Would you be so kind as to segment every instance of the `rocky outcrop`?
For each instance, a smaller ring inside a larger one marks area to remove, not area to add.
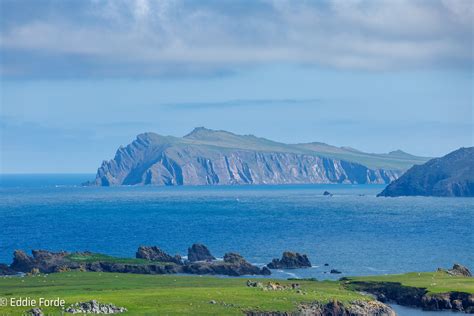
[[[74,253],[62,252],[52,252],[41,250],[35,250],[32,252],[33,256],[28,256],[22,251],[15,251],[13,263],[9,267],[10,271],[15,273],[20,272],[29,273],[33,271],[40,273],[44,273],[63,272],[73,270],[100,272],[131,273],[140,274],[173,274],[178,273],[201,274],[227,275],[231,276],[252,275],[268,275],[272,273],[266,267],[260,268],[249,263],[239,254],[229,253],[224,256],[224,260],[190,262],[185,264],[180,261],[177,263],[179,257],[172,257],[157,247],[140,246],[137,252],[137,257],[147,261],[136,263],[127,263],[126,260],[110,257],[102,259],[87,259],[90,258],[96,258],[95,254],[88,252],[78,252]],[[76,260],[72,258],[81,257],[88,260]],[[166,261],[159,261],[160,258]]]
[[[323,303],[315,302],[304,304],[300,304],[296,312],[262,311],[247,311],[246,316],[396,316],[396,314],[392,308],[378,301],[354,301],[344,304],[336,301],[332,301],[328,303]]]
[[[5,275],[13,275],[17,274],[17,271],[16,271],[9,266],[5,264],[0,264],[0,276]]]
[[[140,134],[130,145],[118,149],[113,160],[104,161],[98,170],[95,180],[86,184],[103,186],[126,185],[221,185],[244,184],[292,184],[315,183],[349,183],[353,184],[388,183],[398,177],[403,172],[398,169],[369,168],[357,162],[321,155],[306,148],[274,142],[255,137],[235,135],[229,132],[205,130],[206,133],[194,132],[182,138],[166,137],[151,133]]]
[[[66,308],[63,312],[74,314],[113,314],[122,313],[127,311],[127,309],[123,307],[118,307],[112,304],[105,304],[98,302],[95,300],[84,302],[79,302],[72,305]]]
[[[440,268],[438,268],[438,271],[443,271],[451,275],[456,276],[472,277],[472,274],[468,268],[462,265],[458,264],[454,264],[452,268],[453,269],[447,269],[447,270]]]
[[[219,261],[207,262],[202,261],[190,263],[184,266],[182,270],[186,273],[197,274],[218,274],[234,276],[249,275],[269,275],[271,274],[270,270],[265,267],[260,268],[249,263],[240,255],[235,253],[225,253],[223,261]]]
[[[169,262],[177,264],[182,264],[182,260],[181,256],[178,255],[172,256],[168,254],[159,248],[155,246],[140,246],[137,251],[136,254],[136,258],[148,260],[153,261],[165,262]]]
[[[378,196],[388,196],[392,197],[399,196],[440,196],[463,197],[474,197],[474,146],[467,148],[461,148],[441,158],[432,159],[422,165],[415,165],[399,178],[388,185]]]
[[[216,259],[205,245],[201,244],[194,244],[189,248],[188,249],[188,255],[187,257],[190,262],[203,261],[211,261]]]
[[[472,294],[460,292],[438,293],[428,293],[426,289],[413,287],[404,286],[399,283],[391,282],[350,282],[349,283],[354,289],[370,293],[376,296],[379,301],[384,302],[393,301],[400,305],[416,307],[427,310],[431,310],[435,311],[440,310],[448,310],[459,311],[467,313],[474,313],[474,295]]]
[[[304,268],[311,267],[311,264],[307,256],[308,255],[297,253],[285,251],[282,255],[282,259],[273,259],[267,266],[268,268],[273,269],[287,269]]]
[[[64,269],[73,269],[78,268],[81,266],[77,263],[69,261],[66,257],[69,253],[65,252],[53,252],[42,250],[32,250],[32,257],[29,256],[24,252],[20,250],[16,250],[14,253],[13,263],[9,267],[15,271],[28,273],[35,269],[36,269],[43,273],[47,273],[58,272]]]

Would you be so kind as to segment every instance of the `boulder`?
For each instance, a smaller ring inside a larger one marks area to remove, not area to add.
[[[273,259],[267,266],[268,268],[273,269],[287,269],[304,268],[311,267],[311,264],[308,258],[305,254],[296,253],[287,251],[283,253],[281,259]]]
[[[44,316],[44,315],[43,311],[39,308],[33,308],[31,309],[27,311],[26,310],[26,315],[37,316]]]
[[[341,274],[342,272],[336,269],[331,269],[330,272],[332,274]]]
[[[216,258],[211,254],[209,250],[205,245],[201,244],[194,244],[189,248],[188,249],[188,259],[190,262],[203,261],[215,260]]]
[[[453,269],[447,270],[447,274],[448,273],[452,275],[459,276],[472,277],[472,274],[468,268],[462,265],[458,264],[454,264],[452,268]]]
[[[323,194],[325,196],[333,196],[333,194],[328,191],[324,191]]]
[[[123,307],[118,307],[112,304],[106,304],[100,303],[95,300],[84,302],[79,302],[72,305],[63,310],[67,313],[78,314],[76,313],[85,314],[113,314],[122,313],[127,311],[127,309]]]
[[[166,262],[170,262],[178,264],[182,264],[182,261],[181,256],[177,255],[173,256],[169,255],[159,248],[155,246],[140,246],[137,251],[136,254],[136,258],[148,260],[153,261]]]

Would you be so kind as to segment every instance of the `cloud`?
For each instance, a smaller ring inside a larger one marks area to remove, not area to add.
[[[472,66],[474,4],[468,0],[381,0],[288,1],[284,0],[235,1],[231,2],[211,1],[95,0],[63,3],[54,5],[46,1],[6,1],[2,1],[4,20],[1,24],[2,74],[6,76],[52,75],[139,76],[202,74],[231,72],[242,67],[250,67],[272,63],[291,63],[353,69],[380,70],[419,67]],[[60,60],[60,70],[54,70],[56,60]],[[24,12],[24,5],[32,6],[31,10]]]

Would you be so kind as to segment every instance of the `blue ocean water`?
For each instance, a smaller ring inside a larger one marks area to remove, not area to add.
[[[196,242],[205,243],[217,257],[221,257],[228,251],[238,252],[254,264],[265,264],[289,250],[308,254],[314,268],[274,272],[273,277],[314,277],[319,279],[336,278],[347,275],[367,275],[434,270],[438,267],[450,267],[455,261],[474,267],[474,198],[442,198],[420,197],[378,198],[374,196],[384,188],[379,185],[310,185],[179,187],[81,187],[80,183],[92,179],[94,175],[2,175],[0,179],[0,262],[10,263],[14,249],[37,249],[79,251],[88,250],[118,256],[133,257],[138,245],[156,245],[171,253],[186,254],[187,247]],[[342,271],[342,275],[333,275],[326,272],[333,268]],[[332,197],[322,196],[325,189],[333,193]]]

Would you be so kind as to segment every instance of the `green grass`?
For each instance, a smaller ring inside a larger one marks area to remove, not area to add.
[[[97,300],[103,303],[110,303],[128,308],[130,315],[181,315],[185,314],[202,315],[242,315],[245,310],[276,311],[294,311],[298,304],[317,301],[323,303],[333,300],[348,302],[355,300],[365,300],[369,298],[347,288],[347,284],[336,281],[290,280],[251,279],[264,283],[272,281],[284,284],[299,283],[304,294],[299,293],[295,290],[273,291],[265,291],[259,288],[246,287],[247,278],[229,278],[171,275],[148,275],[92,272],[64,272],[45,275],[18,277],[0,277],[0,297],[10,298],[29,297],[37,300],[41,297],[49,299],[59,298],[66,300],[66,306],[79,301]],[[397,275],[358,277],[349,278],[353,281],[374,282],[396,282],[406,286],[424,288],[433,293],[456,292],[474,293],[474,278],[456,277],[443,272],[434,272],[430,273],[410,273]],[[0,307],[0,315],[20,315],[30,308],[8,307]],[[42,308],[49,315],[60,315],[60,308]],[[212,299],[218,304],[209,304]]]
[[[83,263],[104,262],[116,263],[129,264],[166,264],[160,262],[134,258],[119,258],[97,253],[73,253],[65,257],[72,261]],[[171,263],[165,263],[168,264],[173,264]]]
[[[464,292],[474,294],[474,278],[457,276],[453,276],[441,271],[436,272],[410,273],[394,275],[359,277],[354,277],[350,278],[351,281],[374,282],[393,282],[400,283],[405,286],[421,288],[426,288],[429,293]]]
[[[87,272],[65,272],[46,275],[19,277],[8,277],[0,278],[0,297],[29,297],[37,299],[41,297],[50,298],[58,297],[65,300],[67,304],[94,299],[104,303],[112,303],[118,306],[126,307],[131,315],[174,315],[178,314],[209,315],[242,315],[244,310],[287,311],[293,311],[300,302],[327,302],[333,299],[343,302],[367,298],[359,294],[346,289],[338,282],[326,281],[322,282],[308,281],[277,281],[284,284],[300,283],[302,289],[307,295],[300,294],[295,290],[273,291],[264,291],[258,288],[251,288],[246,286],[247,279],[168,275],[145,275]],[[17,315],[28,309],[15,307],[0,307],[0,314]],[[48,313],[59,314],[59,308],[43,308]],[[215,300],[218,304],[210,304],[210,300]],[[268,282],[268,279],[258,279],[262,282]]]

